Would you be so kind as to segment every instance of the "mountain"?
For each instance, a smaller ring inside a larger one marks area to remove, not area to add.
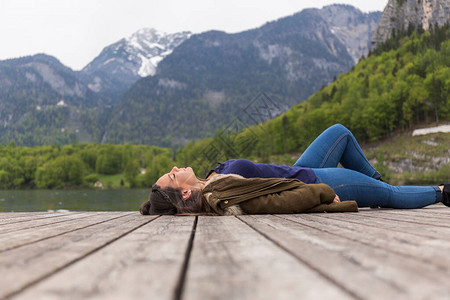
[[[320,9],[307,9],[293,15],[266,24],[259,28],[233,34],[217,31],[212,31],[193,35],[182,43],[158,65],[155,75],[141,79],[120,98],[113,112],[102,142],[119,143],[126,142],[170,146],[180,146],[188,141],[210,136],[219,129],[224,128],[236,120],[248,126],[253,121],[248,110],[258,109],[248,105],[252,99],[264,92],[263,102],[255,105],[269,105],[271,112],[258,121],[264,121],[304,100],[321,87],[330,83],[339,73],[348,71],[362,55],[367,55],[372,33],[380,17],[380,12],[366,14],[351,6],[345,5],[333,5]]]
[[[100,95],[94,93],[78,78],[76,73],[63,65],[53,57],[42,54],[15,59],[0,61],[0,143],[8,143],[14,140],[16,144],[29,145],[57,143],[61,144],[74,142],[75,140],[86,141],[96,140],[101,131],[99,127],[90,125],[93,120],[98,121],[106,100]]]
[[[154,29],[145,28],[136,32],[130,37],[122,39],[115,43],[104,48],[101,53],[80,72],[83,80],[93,92],[106,94],[114,99],[124,92],[136,82],[139,78],[151,75],[154,75],[156,68],[159,62],[172,52],[174,48],[190,37],[190,32],[182,32],[169,34],[158,31]]]
[[[380,43],[385,41],[391,37],[393,33],[397,33],[406,30],[410,25],[428,31],[431,26],[437,25],[440,27],[449,22],[450,14],[450,0],[389,0],[389,1],[384,10],[379,23],[372,38],[372,43],[375,49]]]
[[[353,7],[345,5],[333,5],[319,9],[309,9],[250,30],[233,34],[217,31],[211,31],[193,35],[188,32],[164,34],[152,29],[144,29],[107,47],[81,71],[76,72],[64,66],[55,58],[43,54],[15,59],[0,61],[0,143],[7,144],[13,141],[18,145],[66,144],[76,142],[132,143],[171,146],[183,145],[191,140],[213,135],[218,129],[235,126],[242,127],[272,118],[305,99],[314,92],[334,80],[339,73],[349,70],[361,56],[367,54],[370,38],[380,16],[379,12],[366,14]]]
[[[102,53],[81,71],[76,72],[61,64],[56,58],[43,54],[0,61],[0,143],[6,144],[12,141],[19,145],[64,144],[76,142],[100,142],[107,123],[106,119],[116,99],[142,76],[149,75],[160,61],[166,56],[179,44],[190,36],[188,32],[169,34],[162,33],[152,29],[142,29],[131,36],[105,48]]]

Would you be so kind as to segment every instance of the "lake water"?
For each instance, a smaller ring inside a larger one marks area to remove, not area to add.
[[[78,211],[138,211],[141,203],[148,199],[150,189],[129,189],[111,190],[88,189],[84,190],[0,190],[0,212],[51,211],[61,210]]]

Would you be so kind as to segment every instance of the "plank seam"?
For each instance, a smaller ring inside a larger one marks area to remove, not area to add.
[[[52,238],[83,229],[100,224],[113,220],[120,218],[125,217],[129,215],[133,214],[133,212],[128,213],[130,214],[123,215],[113,218],[109,219],[96,223],[92,224],[82,227],[68,231],[63,232],[55,235],[50,236],[40,239],[24,243],[25,244],[18,245],[8,248],[1,250],[0,249],[0,253],[14,249],[15,249],[28,245],[46,240]]]
[[[342,285],[327,274],[323,272],[319,269],[317,268],[309,262],[299,257],[293,252],[279,243],[275,240],[274,240],[269,236],[254,227],[250,224],[240,218],[240,217],[237,216],[235,217],[248,226],[268,240],[287,253],[292,256],[300,262],[308,267],[312,270],[319,274],[321,276],[326,280],[327,280],[348,294],[356,299],[362,300],[363,298],[358,295],[352,291],[343,286]]]
[[[62,270],[91,255],[111,244],[132,232],[149,223],[155,220],[161,216],[158,216],[134,228],[129,230],[107,242],[90,251],[79,257],[74,259],[59,267],[53,270],[49,273],[42,275],[41,277],[34,280],[21,287],[20,289],[5,295],[4,300],[10,299],[11,297],[15,296],[29,288],[50,277],[53,276]]]
[[[194,222],[193,224],[191,233],[185,255],[185,259],[182,266],[181,273],[174,291],[174,300],[181,300],[185,285],[187,272],[191,255],[194,241],[195,237],[196,229],[198,221],[198,216],[195,216]]]

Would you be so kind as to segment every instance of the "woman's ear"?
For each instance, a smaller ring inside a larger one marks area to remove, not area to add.
[[[190,189],[188,190],[189,189],[184,189],[182,192],[182,196],[184,201],[185,201],[190,197],[192,193]]]

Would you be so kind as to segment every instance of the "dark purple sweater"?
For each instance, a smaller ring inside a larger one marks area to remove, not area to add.
[[[247,178],[253,178],[257,177],[262,178],[295,178],[305,183],[315,183],[316,177],[314,171],[310,168],[300,167],[296,166],[278,165],[259,163],[254,163],[245,159],[231,159],[219,164],[215,169],[210,172],[215,172],[219,174],[237,174]]]

